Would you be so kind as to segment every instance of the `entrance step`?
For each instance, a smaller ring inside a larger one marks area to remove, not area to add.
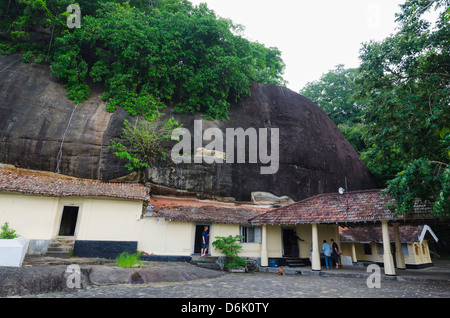
[[[205,256],[196,255],[192,255],[191,258],[192,259],[191,262],[192,263],[196,265],[199,263],[214,263],[217,261],[217,257]]]
[[[220,266],[217,262],[217,257],[204,256],[204,257],[197,255],[192,255],[191,263],[199,267],[212,269],[217,270],[221,269],[220,268]]]
[[[58,239],[57,240],[53,240],[48,249],[46,255],[47,256],[51,257],[66,258],[70,257],[73,250],[74,244],[74,240]]]
[[[291,267],[302,267],[308,265],[301,259],[287,259],[286,262],[286,266]]]

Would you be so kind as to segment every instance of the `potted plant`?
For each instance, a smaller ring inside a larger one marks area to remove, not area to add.
[[[246,260],[237,256],[242,247],[240,244],[240,239],[243,237],[239,235],[235,236],[230,235],[227,237],[216,237],[216,240],[212,244],[215,249],[219,250],[226,256],[225,266],[229,272],[245,272]]]
[[[1,227],[0,238],[0,266],[21,267],[27,251],[29,243],[29,240],[16,234],[15,230],[9,228],[8,221]]]

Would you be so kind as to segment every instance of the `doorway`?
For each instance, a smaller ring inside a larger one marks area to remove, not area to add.
[[[76,227],[79,209],[79,207],[69,206],[64,206],[60,224],[60,226],[58,235],[63,236],[74,236]]]
[[[282,231],[283,253],[283,257],[299,257],[299,252],[297,238],[295,228],[283,228]]]
[[[195,224],[194,243],[194,254],[201,254],[202,238],[202,233],[204,229],[205,226],[208,226],[208,234],[212,233],[211,232],[211,225],[209,224],[197,224],[196,226]],[[211,238],[212,237],[209,237],[207,254],[210,254]]]

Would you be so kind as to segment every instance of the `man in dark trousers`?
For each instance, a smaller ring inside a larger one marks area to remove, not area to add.
[[[339,249],[337,243],[333,240],[335,239],[331,239],[332,246],[332,250],[333,260],[336,265],[337,270],[339,267],[339,253],[340,255]]]
[[[202,242],[201,251],[201,256],[206,256],[207,252],[209,239],[208,226],[205,226],[203,231],[202,234],[202,239],[201,244]]]

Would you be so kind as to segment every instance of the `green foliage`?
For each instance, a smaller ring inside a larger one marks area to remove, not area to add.
[[[238,257],[238,254],[242,248],[240,241],[242,237],[241,235],[234,236],[230,235],[226,237],[215,237],[216,239],[212,244],[214,248],[221,251],[221,253],[225,255],[227,259],[226,266],[227,268],[238,267],[242,267],[246,265],[245,259]]]
[[[13,239],[19,237],[15,230],[9,228],[9,223],[7,222],[6,221],[2,227],[1,226],[0,239]]]
[[[450,161],[450,139],[449,135],[450,119],[450,67],[450,27],[443,10],[433,29],[432,24],[422,18],[423,14],[433,8],[448,8],[450,1],[430,1],[408,0],[401,7],[403,11],[396,16],[400,26],[399,31],[380,42],[370,42],[363,45],[361,52],[361,63],[355,83],[359,89],[357,96],[366,106],[363,119],[366,124],[367,135],[365,140],[369,147],[365,155],[365,159],[369,168],[379,179],[381,184],[388,184],[387,192],[397,201],[395,208],[400,213],[407,214],[413,210],[414,200],[426,201],[437,215],[450,216],[448,188],[448,165]]]
[[[360,154],[370,171],[377,179],[379,187],[386,188],[386,192],[397,202],[390,208],[402,214],[407,214],[413,211],[414,205],[419,203],[431,206],[434,214],[443,217],[450,217],[449,173],[450,153],[450,55],[449,0],[407,0],[401,7],[401,12],[396,16],[400,31],[379,42],[364,43],[361,50],[361,64],[359,68],[346,70],[340,64],[333,70],[325,74],[317,81],[309,83],[299,92],[316,102],[335,122],[346,138]],[[434,26],[423,18],[424,13],[437,8],[441,13]]]
[[[358,69],[345,69],[343,65],[337,65],[335,70],[331,70],[325,74],[317,81],[307,83],[299,93],[313,101],[326,112],[329,117],[338,125],[343,124],[343,125],[352,126],[352,124],[361,122],[362,111],[364,110],[364,104],[361,102],[356,102],[352,97],[358,90],[352,85]]]
[[[364,137],[365,129],[365,125],[361,123],[354,123],[349,125],[347,124],[338,124],[338,127],[346,139],[353,147],[359,154],[363,154],[367,149],[366,142],[365,144]]]
[[[30,58],[32,57],[33,53],[30,51],[28,51],[23,55],[22,60],[23,62],[28,63],[30,62]]]
[[[166,105],[174,105],[177,112],[202,112],[207,119],[228,119],[229,104],[249,95],[251,81],[280,84],[284,83],[281,75],[285,67],[277,48],[267,48],[260,44],[251,42],[233,33],[239,28],[230,21],[219,17],[204,4],[193,6],[188,0],[132,0],[128,1],[114,0],[79,1],[82,17],[81,28],[67,29],[66,24],[67,14],[66,7],[73,2],[69,0],[12,0],[14,5],[0,7],[1,13],[9,18],[1,25],[16,43],[31,43],[30,32],[45,29],[51,34],[50,39],[44,37],[40,40],[39,53],[51,56],[51,71],[64,85],[68,92],[67,96],[78,104],[90,96],[89,81],[102,82],[106,89],[104,96],[109,111],[113,111],[118,107],[125,109],[129,115],[150,118]]]
[[[161,117],[164,115],[160,114],[152,121],[145,119],[139,121],[136,118],[136,123],[131,123],[125,120],[124,124],[124,128],[121,136],[122,142],[112,140],[110,148],[114,150],[113,154],[126,161],[125,167],[130,170],[140,170],[146,167],[157,164],[158,162],[165,161],[166,157],[166,153],[163,146],[166,140],[170,140],[172,131],[180,125],[173,118],[163,121]]]
[[[55,42],[55,52],[53,56],[53,60],[50,68],[53,75],[57,76],[67,90],[67,97],[77,103],[82,102],[89,97],[90,89],[86,82],[88,73],[88,64],[79,56],[80,50],[74,43],[76,41],[73,33],[68,33],[63,37],[57,38]]]
[[[136,253],[131,254],[127,252],[122,252],[117,258],[116,260],[116,264],[120,267],[126,268],[141,267],[143,266],[143,262],[141,259],[142,255],[143,254],[138,252]]]
[[[321,76],[319,80],[307,83],[304,88],[300,90],[300,94],[314,101],[336,124],[345,137],[359,154],[363,154],[367,147],[363,139],[365,126],[362,122],[362,115],[365,109],[363,101],[355,102],[354,95],[358,90],[353,84],[357,73],[357,69],[345,69],[343,65],[337,65],[336,68]]]
[[[389,207],[400,214],[407,214],[413,210],[418,201],[423,204],[433,206],[433,214],[444,218],[449,216],[450,206],[450,165],[439,162],[430,162],[421,158],[414,161],[407,166],[406,170],[401,172],[392,180],[387,182],[388,186],[385,192],[396,198],[395,202]]]
[[[36,42],[43,52],[49,52],[55,35],[60,34],[66,27],[66,20],[69,15],[66,11],[67,6],[74,2],[71,0],[10,0],[7,4],[0,5],[0,14],[2,17],[2,23],[0,23],[0,30],[6,30],[14,41],[19,42],[30,42],[30,34],[33,32],[43,33],[48,32],[42,30],[48,30],[50,36],[48,40],[40,40]]]

